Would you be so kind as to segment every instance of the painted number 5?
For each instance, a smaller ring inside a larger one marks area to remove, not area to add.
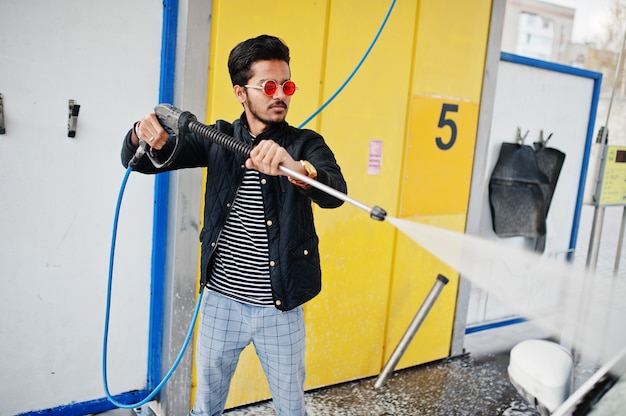
[[[458,105],[454,104],[449,104],[443,103],[442,108],[438,124],[439,129],[445,126],[450,126],[450,139],[445,143],[442,137],[436,137],[436,143],[439,148],[443,150],[447,150],[451,148],[454,144],[457,136],[457,127],[455,122],[451,119],[446,117],[448,112],[458,112]]]

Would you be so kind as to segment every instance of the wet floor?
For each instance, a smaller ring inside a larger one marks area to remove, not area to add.
[[[532,408],[518,393],[508,379],[509,350],[521,340],[534,338],[545,339],[548,333],[526,322],[506,327],[491,329],[466,336],[466,354],[448,359],[394,372],[382,388],[374,388],[376,377],[365,379],[307,392],[306,397],[306,406],[309,416],[388,416],[392,415],[455,416],[475,416],[479,415],[506,416],[540,416],[539,412]],[[227,410],[226,416],[272,416],[276,414],[270,401]],[[574,387],[580,386],[595,371],[595,367],[581,363],[575,368]]]
[[[538,415],[523,400],[508,381],[503,376],[509,360],[504,355],[475,359],[470,355],[399,372],[381,388],[375,390],[373,379],[358,383],[351,383],[338,387],[309,394],[307,402],[307,410],[312,415],[490,415]],[[274,414],[270,411],[267,413],[257,413],[255,408],[251,413],[231,413],[234,414]]]
[[[399,372],[381,389],[373,389],[373,380],[343,386],[332,391],[321,391],[309,395],[308,407],[311,414],[324,415],[497,415],[536,414],[523,400],[503,375],[508,364],[506,355],[486,356],[479,360],[469,355]]]
[[[381,416],[386,415],[502,415],[511,416],[524,415],[535,416],[539,414],[526,403],[508,380],[506,369],[508,365],[510,348],[522,339],[537,337],[543,338],[545,334],[525,322],[519,326],[490,330],[468,336],[468,349],[476,347],[476,352],[469,352],[464,355],[395,372],[388,379],[382,388],[374,388],[376,377],[347,383],[306,393],[306,405],[309,415]],[[271,416],[276,415],[270,401],[229,410],[225,414],[229,416]]]

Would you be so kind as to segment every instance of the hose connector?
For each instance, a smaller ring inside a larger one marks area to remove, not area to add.
[[[141,143],[143,142],[140,139],[140,144],[137,149],[132,159],[129,161],[128,166],[132,168],[136,166],[138,162],[146,153],[144,146],[145,146],[145,142]]]

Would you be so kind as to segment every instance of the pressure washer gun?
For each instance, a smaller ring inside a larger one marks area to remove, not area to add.
[[[146,154],[156,168],[160,168],[168,166],[177,156],[181,148],[182,141],[187,133],[189,132],[188,127],[191,123],[197,123],[197,118],[191,113],[187,111],[182,111],[172,105],[166,104],[160,104],[155,107],[155,113],[161,124],[170,134],[170,139],[174,138],[174,148],[169,157],[163,162],[159,161],[157,157],[152,152],[149,145],[143,139],[139,138],[139,146],[134,156],[129,163],[129,166],[134,167],[139,160]]]
[[[149,150],[146,153],[156,168],[169,165],[180,149],[180,143],[188,132],[209,140],[241,156],[249,158],[253,146],[247,143],[238,140],[214,128],[198,122],[196,117],[188,111],[183,111],[169,104],[160,104],[155,107],[156,116],[165,129],[175,136],[175,144],[173,152],[165,162],[159,163]],[[369,213],[371,218],[382,222],[387,214],[385,210],[377,206],[368,206],[349,197],[345,194],[316,180],[285,167],[279,164],[279,169],[291,177],[306,183],[334,197],[349,203]]]

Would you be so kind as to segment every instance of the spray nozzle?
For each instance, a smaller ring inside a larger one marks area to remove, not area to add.
[[[378,206],[372,206],[370,210],[370,216],[371,218],[379,221],[383,221],[386,217],[387,214],[385,210]]]
[[[137,149],[133,157],[128,164],[129,167],[134,168],[137,164],[140,159],[146,154],[145,146],[145,142],[141,141],[140,139],[140,144]]]

